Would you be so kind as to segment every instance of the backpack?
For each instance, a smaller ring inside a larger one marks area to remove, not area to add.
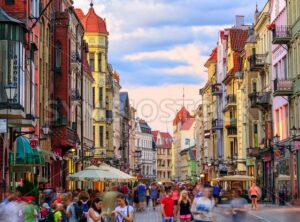
[[[54,222],[54,213],[56,212],[50,211],[49,211],[47,215],[45,217],[43,221],[46,222]]]
[[[74,210],[75,214],[75,217],[78,218],[76,219],[80,221],[81,218],[85,217],[82,207],[79,206],[78,203],[73,203]]]
[[[77,202],[76,204],[80,209],[82,213],[80,218],[79,219],[77,216],[77,213],[76,216],[78,219],[78,222],[87,222],[87,218],[86,213],[88,212],[89,208],[88,202],[84,203],[81,202],[81,206],[80,204],[79,206]],[[76,208],[75,211],[76,212]],[[79,212],[79,209],[78,210]]]

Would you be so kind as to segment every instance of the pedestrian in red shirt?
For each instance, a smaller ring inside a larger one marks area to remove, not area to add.
[[[162,220],[164,222],[173,222],[177,220],[174,217],[174,200],[172,198],[172,193],[170,188],[168,188],[165,190],[166,194],[161,200],[161,204]]]

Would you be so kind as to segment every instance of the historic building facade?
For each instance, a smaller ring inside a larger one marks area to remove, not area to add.
[[[167,132],[156,131],[152,131],[153,140],[154,140],[156,148],[157,174],[157,178],[156,176],[157,181],[162,182],[168,182],[172,180],[172,139],[171,135]]]

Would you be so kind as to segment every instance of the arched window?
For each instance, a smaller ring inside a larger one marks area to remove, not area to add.
[[[61,44],[60,42],[56,42],[55,45],[55,73],[60,73],[61,71]]]

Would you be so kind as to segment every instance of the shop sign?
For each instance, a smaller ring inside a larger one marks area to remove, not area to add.
[[[7,119],[0,119],[0,133],[7,133]]]
[[[37,139],[31,139],[30,141],[30,145],[32,149],[36,149],[39,143],[39,140]]]
[[[246,164],[247,166],[251,166],[255,165],[255,163],[256,159],[254,158],[249,158],[246,160]]]

